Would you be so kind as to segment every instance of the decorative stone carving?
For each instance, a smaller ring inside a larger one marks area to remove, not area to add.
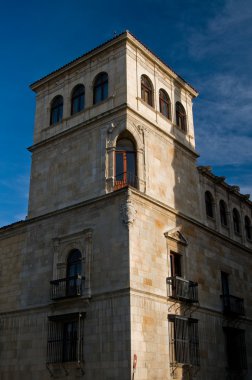
[[[164,233],[165,237],[176,241],[177,242],[184,245],[188,245],[188,243],[186,239],[181,232],[181,227],[176,227]]]
[[[136,215],[137,211],[136,211],[134,206],[129,199],[128,199],[125,204],[121,204],[121,212],[122,222],[128,226],[133,224],[136,218]]]

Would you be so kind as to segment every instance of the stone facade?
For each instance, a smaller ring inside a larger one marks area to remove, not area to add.
[[[252,305],[250,297],[252,264],[251,257],[251,203],[246,195],[240,194],[238,187],[229,186],[222,177],[215,176],[208,167],[197,167],[193,123],[192,102],[197,92],[129,33],[125,32],[113,39],[31,85],[37,96],[34,141],[31,148],[32,162],[28,216],[26,220],[0,228],[0,380],[45,380],[50,378],[69,379],[83,378],[101,380],[166,380],[171,379],[222,380],[249,380],[252,376]],[[85,85],[85,107],[72,115],[73,89],[80,84]],[[94,90],[98,73],[107,73],[107,95],[98,102],[94,101]],[[58,95],[63,97],[63,112],[57,123],[51,123],[53,102]],[[164,90],[170,101],[161,105],[160,90]],[[75,252],[79,253],[78,263],[70,264],[69,257]],[[142,78],[148,78],[151,84],[150,93],[143,86]],[[186,117],[178,115],[177,104],[181,104]],[[130,180],[129,171],[134,165],[134,178]],[[221,213],[220,201],[224,201],[225,213]],[[119,165],[123,165],[123,173],[118,172]],[[129,140],[134,148],[128,149]]]

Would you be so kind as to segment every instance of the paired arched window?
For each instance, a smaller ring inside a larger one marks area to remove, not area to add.
[[[141,99],[151,106],[153,106],[153,86],[151,81],[146,75],[142,75],[141,78]]]
[[[186,132],[187,128],[187,125],[186,114],[185,110],[183,106],[180,102],[177,101],[175,106],[176,112],[176,125],[184,132]]]
[[[137,188],[137,183],[136,160],[136,150],[135,143],[131,136],[128,134],[123,133],[118,137],[116,146],[115,157],[115,189],[117,189],[130,185]]]
[[[53,125],[58,123],[62,121],[63,115],[63,97],[60,95],[58,95],[52,100],[51,105],[50,121],[50,125]]]
[[[213,218],[214,216],[213,207],[214,201],[213,203],[213,198],[212,194],[208,191],[206,191],[205,194],[205,203],[206,211],[206,215]]]
[[[67,259],[66,282],[66,295],[69,296],[74,296],[79,295],[81,294],[82,276],[82,261],[81,252],[77,249],[73,249],[69,254]]]
[[[224,200],[220,200],[219,204],[220,216],[221,223],[223,226],[227,226],[228,225],[227,214],[227,206]]]
[[[235,207],[233,210],[233,223],[234,231],[235,233],[240,235],[241,231],[240,224],[240,215],[237,209]]]
[[[106,72],[102,72],[97,75],[94,81],[93,90],[93,104],[96,104],[104,100],[108,97],[108,75]]]
[[[72,93],[71,102],[71,115],[72,115],[79,112],[84,109],[85,103],[85,90],[84,85],[80,84],[76,86],[75,86]]]
[[[247,216],[246,215],[244,220],[245,224],[245,230],[246,238],[249,240],[251,240],[252,236],[251,231],[251,221],[249,217]]]
[[[159,101],[160,113],[169,119],[171,119],[171,106],[170,99],[167,93],[164,89],[160,89],[159,92]]]

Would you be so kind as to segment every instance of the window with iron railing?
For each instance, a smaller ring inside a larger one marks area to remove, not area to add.
[[[72,276],[55,280],[50,281],[51,288],[50,297],[53,300],[69,297],[73,297],[80,296],[83,294],[85,279],[83,276],[79,275],[74,275],[76,276]]]
[[[221,297],[223,306],[223,313],[229,315],[245,315],[244,304],[244,303],[243,299],[232,295],[230,295],[229,288],[229,274],[225,272],[221,271],[221,277],[222,293]]]
[[[69,253],[67,258],[66,273],[66,277],[50,281],[51,289],[51,299],[55,300],[68,297],[72,297],[81,296],[83,292],[85,279],[82,275],[83,268],[82,267],[82,257],[81,252],[77,249],[72,249]]]
[[[169,330],[170,352],[170,360],[172,366],[177,363],[198,366],[200,365],[199,349],[198,326],[198,320],[175,315],[168,315],[169,325]]]
[[[136,150],[134,142],[128,137],[127,138],[119,136],[116,146],[115,157],[115,176],[114,189],[116,190],[130,185],[133,187],[138,188],[138,179],[136,169]]]
[[[228,327],[223,327],[226,343],[226,350],[227,360],[228,370],[239,371],[247,369],[247,357],[246,352],[245,335],[245,331],[241,329]]]
[[[190,303],[197,303],[198,301],[198,283],[192,281],[186,280],[182,278],[177,276],[172,276],[174,277],[169,277],[166,279],[167,287],[167,295],[169,298],[173,298],[179,300]]]
[[[74,313],[70,314],[53,316],[48,317],[48,329],[47,352],[47,363],[50,364],[56,363],[75,362],[79,363],[84,360],[84,350],[83,346],[84,342],[84,321],[85,313]]]

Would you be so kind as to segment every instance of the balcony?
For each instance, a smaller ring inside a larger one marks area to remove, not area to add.
[[[179,300],[189,303],[197,303],[198,301],[198,283],[183,279],[183,278],[176,276],[172,277],[168,277],[166,280],[167,286],[167,295],[169,298],[173,298]]]
[[[81,296],[83,291],[85,278],[79,275],[78,275],[70,277],[59,279],[51,281],[50,282],[51,288],[50,297],[52,300],[56,300],[65,298],[70,297],[76,297]]]
[[[223,313],[229,315],[245,315],[244,304],[244,300],[241,298],[231,295],[223,295],[219,296],[221,297],[223,305]]]
[[[114,186],[114,190],[116,190],[129,186],[131,186],[135,188],[138,188],[139,184],[139,181],[137,176],[130,172],[122,172],[115,177]]]

